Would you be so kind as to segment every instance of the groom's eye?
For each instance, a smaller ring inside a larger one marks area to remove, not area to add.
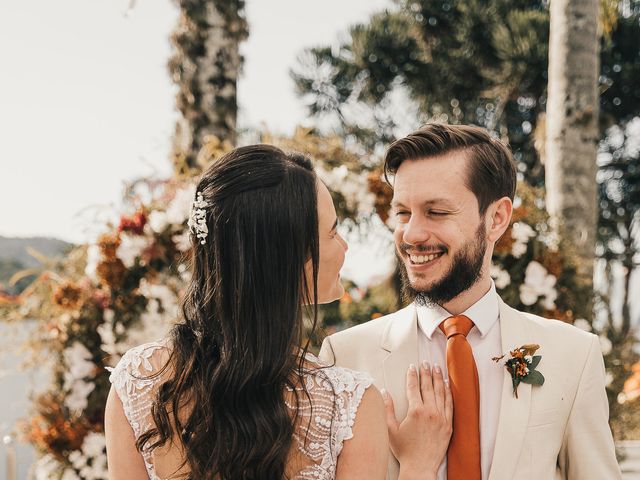
[[[433,211],[429,211],[429,214],[433,216],[443,216],[448,214],[448,212],[439,211],[435,211],[431,210]]]

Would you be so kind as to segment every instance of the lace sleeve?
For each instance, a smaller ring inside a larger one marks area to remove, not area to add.
[[[312,406],[303,407],[298,410],[301,420],[299,429],[294,436],[303,455],[313,463],[300,472],[296,479],[334,479],[338,457],[342,450],[344,441],[353,437],[353,427],[359,405],[366,390],[374,382],[369,374],[338,367],[327,367],[319,369],[307,376],[306,387],[311,397]]]
[[[158,351],[167,347],[161,343],[147,343],[127,351],[118,363],[115,368],[111,369],[110,381],[113,385],[122,403],[125,414],[134,432],[136,439],[151,427],[150,411],[154,399],[155,387],[163,380],[157,375],[158,369]]]
[[[340,454],[344,441],[353,438],[353,426],[355,422],[357,410],[359,406],[365,391],[374,382],[370,374],[339,368],[337,368],[330,373],[335,375],[333,379],[333,383],[336,388],[338,412],[339,416],[335,426],[334,437],[332,443],[334,453],[336,457]]]

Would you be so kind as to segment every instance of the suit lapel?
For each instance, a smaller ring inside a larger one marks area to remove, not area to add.
[[[416,307],[412,304],[396,313],[395,317],[388,325],[381,338],[381,348],[386,355],[383,360],[384,387],[393,398],[396,417],[400,422],[405,418],[408,408],[408,401],[406,395],[406,374],[408,367],[411,363],[418,365],[417,320]],[[389,452],[388,478],[393,479],[399,478],[399,464],[393,455]]]
[[[390,323],[383,335],[381,346],[388,354],[383,361],[384,385],[393,398],[396,416],[399,421],[405,418],[408,408],[408,402],[406,396],[406,372],[410,364],[418,365],[417,320],[415,307],[411,305],[397,312],[397,317]]]
[[[515,478],[515,470],[525,437],[531,404],[531,384],[520,383],[518,387],[518,398],[514,397],[511,377],[505,368],[499,419],[490,476],[488,480],[495,480],[499,478]],[[502,353],[507,353],[516,347],[529,343],[535,343],[531,329],[530,322],[521,314],[508,306],[500,299],[500,321]]]

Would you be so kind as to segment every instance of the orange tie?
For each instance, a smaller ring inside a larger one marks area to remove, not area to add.
[[[447,337],[446,358],[449,379],[453,400],[454,409],[453,420],[453,432],[447,454],[447,480],[481,480],[479,412],[480,398],[478,376],[477,370],[471,347],[466,337],[474,325],[470,319],[462,315],[450,317],[440,324],[440,328]]]

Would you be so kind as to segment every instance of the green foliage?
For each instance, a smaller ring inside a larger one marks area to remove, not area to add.
[[[299,92],[311,98],[310,113],[315,114],[337,112],[347,133],[362,133],[345,116],[342,110],[349,101],[357,101],[375,108],[399,85],[407,89],[412,99],[419,107],[421,121],[434,120],[456,123],[475,123],[499,131],[510,140],[517,157],[524,167],[531,182],[540,183],[542,179],[533,143],[533,134],[539,113],[544,110],[548,33],[548,12],[543,1],[508,1],[400,0],[398,11],[387,11],[374,16],[368,24],[356,25],[350,29],[350,39],[336,50],[324,46],[307,52],[314,60],[293,74]],[[393,138],[393,125],[386,124],[372,133],[383,143]]]
[[[633,141],[630,127],[635,126],[636,136],[640,135],[640,120],[636,120],[632,125],[623,125],[623,128],[613,127],[601,145],[601,150],[598,180],[600,192],[600,206],[601,212],[598,229],[601,257],[610,260],[616,260],[631,268],[639,264],[633,260],[640,251],[640,245],[634,236],[640,221],[640,142],[636,139],[636,147],[632,145]]]
[[[635,423],[630,422],[629,409],[634,409],[633,405],[620,405],[618,399],[626,378],[633,374],[633,365],[640,359],[636,347],[636,333],[632,328],[630,301],[633,297],[631,289],[631,275],[640,263],[640,240],[637,235],[640,230],[640,144],[637,139],[640,134],[640,119],[636,118],[630,123],[612,127],[600,147],[598,182],[600,193],[600,215],[598,223],[598,243],[597,254],[604,262],[604,285],[598,293],[602,327],[607,339],[616,348],[605,357],[605,363],[612,376],[612,382],[607,390],[610,401],[612,418],[621,420],[613,422],[613,427],[618,438],[625,438],[625,430],[630,429],[640,430],[640,423],[636,415]],[[622,266],[622,307],[618,316],[610,304],[615,283],[614,270],[615,266]]]
[[[450,123],[472,123],[487,127],[508,139],[525,180],[538,187],[544,183],[544,173],[537,148],[543,147],[535,133],[545,109],[547,77],[549,20],[548,2],[543,0],[398,0],[396,9],[373,15],[368,23],[352,26],[348,40],[337,48],[323,47],[308,50],[303,63],[293,74],[299,93],[309,100],[309,111],[313,115],[337,114],[345,134],[358,135],[365,144],[386,143],[394,138],[394,122],[379,112],[392,91],[399,86],[405,88],[419,109],[419,121],[444,121]],[[634,85],[640,76],[640,8],[635,0],[627,13],[609,2],[602,9],[604,35],[601,42],[601,123],[603,128],[629,120],[640,111],[640,90]],[[382,125],[365,128],[346,114],[346,106],[355,102],[368,106],[376,112],[376,119],[385,119]]]
[[[610,39],[603,42],[601,56],[601,76],[600,80],[601,88],[601,125],[604,130],[613,125],[623,125],[640,113],[640,89],[636,86],[640,75],[640,3],[635,2],[636,6],[628,17],[621,15],[618,19],[615,27],[611,33]]]

